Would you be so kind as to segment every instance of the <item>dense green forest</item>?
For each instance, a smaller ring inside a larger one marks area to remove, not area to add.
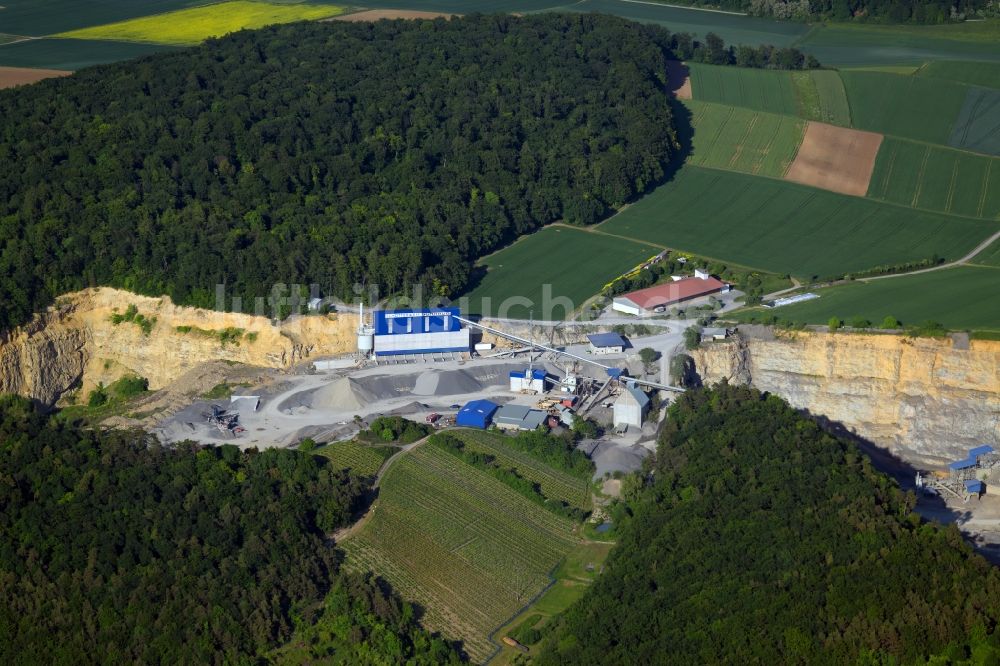
[[[911,23],[934,24],[974,17],[993,16],[1000,14],[1000,8],[994,0],[676,0],[677,4],[716,8],[744,12],[754,16],[771,17],[780,19],[852,21],[884,23]]]
[[[529,16],[470,16],[451,20],[307,23],[245,31],[187,50],[83,70],[73,76],[0,93],[0,331],[24,320],[59,294],[86,286],[112,285],[202,306],[214,306],[215,284],[223,284],[249,308],[276,283],[319,284],[325,293],[351,297],[354,283],[376,284],[387,294],[420,282],[437,294],[452,294],[468,284],[473,260],[524,233],[558,219],[589,224],[659,180],[676,147],[665,83],[671,33],[610,16],[545,14]]]
[[[326,465],[321,458],[289,450],[241,451],[234,446],[162,448],[151,436],[138,432],[102,432],[73,429],[38,413],[27,400],[0,396],[0,664],[164,663],[247,663],[258,659],[289,639],[297,625],[309,640],[309,655],[335,658],[343,663],[402,663],[440,663],[457,659],[449,646],[416,626],[414,609],[393,596],[378,580],[341,573],[336,552],[327,541],[327,533],[348,521],[363,489],[361,482]]]
[[[628,504],[632,515],[622,526],[604,574],[545,638],[539,664],[592,663],[915,663],[937,654],[945,664],[967,660],[974,645],[976,663],[996,663],[998,643],[992,632],[1000,615],[1000,575],[965,544],[956,528],[923,523],[913,511],[915,498],[875,469],[855,445],[830,436],[778,398],[723,384],[712,390],[692,390],[680,396],[668,413],[647,486]]]

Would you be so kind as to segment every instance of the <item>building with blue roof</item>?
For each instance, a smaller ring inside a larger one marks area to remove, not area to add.
[[[545,371],[540,369],[526,369],[522,371],[517,370],[509,372],[510,390],[516,392],[528,391],[536,393],[544,393],[547,389],[547,375]]]
[[[374,313],[374,352],[376,356],[387,356],[409,354],[425,354],[459,352],[468,352],[470,348],[470,332],[455,318],[461,315],[458,307],[442,308],[379,310]]]
[[[456,414],[456,424],[459,426],[482,429],[486,429],[490,424],[494,415],[499,408],[498,405],[488,400],[483,399],[471,401],[467,404]]]
[[[626,338],[616,332],[592,334],[587,335],[590,344],[590,352],[593,354],[608,354],[623,353],[625,349],[630,346]]]

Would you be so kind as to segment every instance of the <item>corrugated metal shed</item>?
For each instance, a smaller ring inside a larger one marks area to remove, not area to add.
[[[989,445],[980,445],[982,446],[975,447],[969,450],[969,458],[972,459],[977,457],[981,455],[985,455],[994,452],[994,448]]]
[[[514,428],[522,430],[533,430],[543,423],[547,414],[539,410],[532,409],[528,407],[519,405],[503,405],[495,414],[493,420],[498,427],[507,428]]]
[[[971,468],[976,466],[977,462],[975,458],[971,458],[949,463],[949,470],[959,470]]]
[[[468,403],[459,411],[456,417],[456,424],[460,426],[471,427],[485,429],[489,424],[493,416],[498,409],[498,405],[488,400],[475,400]]]
[[[982,481],[978,480],[970,480],[964,480],[964,485],[967,492],[972,493],[980,493],[984,490],[984,485]]]

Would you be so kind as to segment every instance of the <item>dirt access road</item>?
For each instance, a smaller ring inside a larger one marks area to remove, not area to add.
[[[378,503],[377,498],[362,517],[350,525],[340,529],[331,535],[335,543],[339,543],[351,537],[363,528],[374,514]],[[383,464],[379,470],[371,487],[372,492],[377,490],[384,475],[398,459],[413,449],[428,441],[433,434],[399,448],[400,450],[388,458]]]
[[[857,278],[859,282],[868,282],[876,280],[895,278],[931,272],[961,266],[967,264],[976,256],[982,252],[996,241],[1000,240],[1000,230],[992,235],[977,246],[966,255],[958,260],[940,265],[908,272],[898,273],[861,278]]]

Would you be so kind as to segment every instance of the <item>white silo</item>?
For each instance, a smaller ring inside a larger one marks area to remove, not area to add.
[[[359,326],[357,332],[357,343],[358,351],[364,356],[369,356],[372,352],[374,348],[374,329],[365,323],[364,316],[363,302],[360,307]]]

